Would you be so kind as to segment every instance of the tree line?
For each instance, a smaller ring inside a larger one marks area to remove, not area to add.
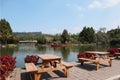
[[[54,43],[52,42],[63,44],[71,43],[78,44],[89,44],[94,43],[100,45],[104,45],[108,44],[107,45],[109,44],[113,46],[120,46],[120,30],[119,26],[115,29],[109,30],[111,31],[106,31],[106,28],[105,27],[101,28],[96,32],[95,31],[93,28],[94,27],[85,27],[87,26],[83,27],[82,31],[79,33],[74,34],[70,34],[67,30],[68,29],[64,29],[62,33],[63,34],[57,34],[53,36],[53,37],[50,41],[48,40],[47,39],[44,35],[39,39],[38,38],[38,43],[43,44],[50,42]]]
[[[98,31],[95,31],[93,27],[91,27],[87,26],[83,27],[82,31],[78,32],[80,33],[73,34],[69,33],[65,28],[62,33],[62,34],[51,35],[49,34],[42,34],[42,32],[20,32],[22,33],[18,32],[12,32],[11,26],[10,26],[9,22],[4,19],[1,19],[0,22],[0,43],[4,44],[11,43],[16,43],[20,41],[18,40],[37,40],[39,44],[55,43],[65,44],[69,43],[80,44],[88,44],[92,43],[101,44],[107,44],[116,45],[120,45],[120,30],[119,26],[115,29],[113,29],[108,31],[107,32],[105,27],[100,28]]]

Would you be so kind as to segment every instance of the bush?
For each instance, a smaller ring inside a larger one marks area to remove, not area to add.
[[[5,80],[5,76],[6,78],[12,70],[13,72],[13,70],[16,66],[15,67],[16,60],[14,59],[17,59],[10,56],[6,55],[7,56],[0,56],[0,80]]]
[[[117,48],[110,48],[109,47],[108,52],[110,52],[110,54],[119,53],[119,49]]]
[[[32,63],[37,64],[39,57],[34,55],[29,56],[31,55],[27,55],[24,60],[25,63]]]
[[[110,41],[110,44],[113,46],[120,46],[120,39],[114,39]]]
[[[46,44],[47,40],[44,36],[42,36],[38,38],[37,41],[39,44]]]
[[[95,54],[94,53],[90,53],[82,52],[83,53],[79,53],[77,56],[77,58],[87,58],[94,59],[95,58]]]

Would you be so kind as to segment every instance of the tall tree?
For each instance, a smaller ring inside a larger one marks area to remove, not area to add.
[[[95,32],[93,28],[91,27],[86,27],[86,25],[80,33],[79,36],[79,40],[83,43],[87,42],[90,43],[94,42],[95,38]]]
[[[55,41],[60,42],[61,36],[60,34],[57,34],[53,37],[53,40],[51,41],[55,42],[53,41],[57,42]]]
[[[12,30],[10,26],[9,22],[4,19],[1,19],[0,22],[0,33],[1,39],[3,43],[7,44],[7,40],[11,35],[12,37]]]
[[[70,38],[70,37],[67,30],[65,29],[64,29],[62,34],[61,37],[61,42],[64,43],[69,42]]]
[[[109,38],[107,34],[103,31],[101,31],[101,28],[96,34],[96,43],[99,44],[108,44],[109,42]]]
[[[106,33],[108,34],[110,39],[110,43],[111,45],[120,47],[120,29],[118,25],[118,28],[114,29],[111,30]]]
[[[37,42],[40,44],[46,44],[47,41],[44,35],[43,35],[37,39]]]

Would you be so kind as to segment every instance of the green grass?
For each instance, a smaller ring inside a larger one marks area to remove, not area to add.
[[[7,44],[9,45],[7,46],[12,48],[13,47],[17,47],[17,44]]]

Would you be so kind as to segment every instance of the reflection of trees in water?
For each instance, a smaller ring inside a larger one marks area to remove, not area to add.
[[[60,52],[61,48],[62,47],[52,47],[55,53],[56,52]]]
[[[70,48],[68,47],[62,47],[61,50],[62,55],[63,59],[63,60],[67,60],[69,56],[70,52]]]
[[[70,49],[71,52],[79,52],[79,46],[71,46]]]
[[[43,53],[45,53],[47,49],[47,47],[45,46],[36,46],[39,51]]]
[[[0,51],[0,55],[8,55],[12,56],[14,52],[15,48],[14,47],[10,48],[12,47],[6,47],[2,48],[1,46]]]
[[[90,51],[90,50],[94,51],[95,50],[95,46],[93,45],[81,45],[83,46],[79,46],[79,52]]]
[[[90,51],[107,51],[107,50],[109,46],[107,45],[81,45],[83,46],[79,46],[79,52]]]
[[[108,45],[96,45],[96,51],[107,51],[110,46]]]

